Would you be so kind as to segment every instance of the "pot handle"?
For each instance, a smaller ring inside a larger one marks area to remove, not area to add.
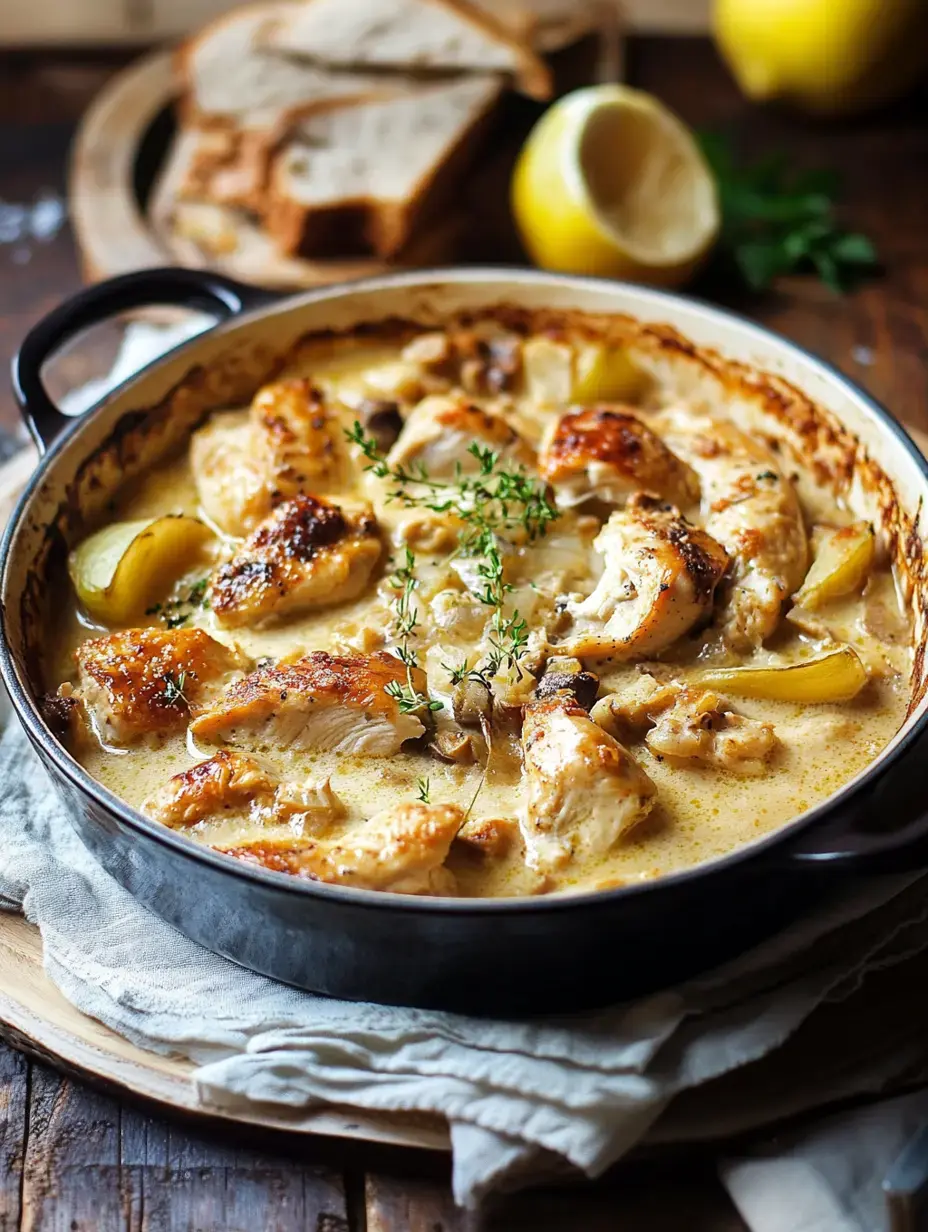
[[[152,305],[168,305],[210,312],[222,321],[276,298],[274,293],[244,284],[212,272],[175,267],[166,267],[128,273],[87,287],[53,309],[29,331],[12,362],[12,381],[14,394],[27,427],[42,455],[74,417],[62,413],[47,394],[42,375],[43,364],[71,337],[117,313]]]
[[[800,840],[790,851],[791,863],[827,874],[831,872],[873,874],[909,872],[928,867],[928,802],[924,802],[924,787],[919,774],[906,773],[907,769],[918,770],[910,756],[907,766],[899,763],[896,774],[885,774],[872,791],[866,794],[850,814],[845,813],[824,826],[817,826],[809,836]]]

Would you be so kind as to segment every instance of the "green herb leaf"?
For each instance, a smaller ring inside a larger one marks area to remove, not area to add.
[[[813,269],[824,283],[839,293],[847,289],[865,270],[879,263],[875,247],[865,235],[843,231],[836,220],[835,203],[839,188],[838,178],[831,171],[790,169],[783,154],[773,154],[751,164],[738,165],[729,142],[719,133],[705,133],[698,135],[703,152],[716,180],[722,219],[719,246],[748,286],[758,291],[770,286],[781,274]]]

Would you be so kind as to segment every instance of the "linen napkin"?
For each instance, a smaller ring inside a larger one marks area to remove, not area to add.
[[[522,1183],[555,1163],[568,1163],[596,1176],[638,1142],[727,1133],[852,1093],[875,1093],[901,1081],[924,1080],[926,1016],[903,1015],[912,1029],[855,1069],[842,1032],[829,1039],[798,1090],[787,1073],[770,1082],[770,1064],[804,1036],[815,1036],[815,1022],[862,1002],[870,982],[898,971],[904,989],[910,966],[928,951],[928,880],[914,875],[872,879],[747,956],[679,989],[594,1014],[531,1022],[499,1022],[420,1010],[337,1002],[277,984],[204,951],[142,908],[98,866],[81,844],[24,736],[12,721],[0,741],[0,904],[23,911],[42,931],[46,972],[71,1002],[144,1048],[189,1056],[198,1067],[193,1079],[203,1105],[233,1107],[254,1103],[297,1109],[328,1103],[368,1110],[439,1112],[450,1122],[455,1198],[473,1207],[493,1188]],[[755,1220],[750,1194],[766,1192],[768,1167],[784,1163],[779,1155],[726,1164],[722,1175],[749,1221]],[[831,1139],[812,1135],[793,1144],[791,1158],[826,1157]],[[793,1223],[751,1223],[764,1232],[803,1226],[792,1209]],[[822,1168],[823,1186],[841,1189],[841,1175]],[[819,1221],[817,1229],[858,1227]],[[742,1094],[732,1093],[732,1078],[743,1082]],[[900,1139],[908,1121],[895,1117]]]

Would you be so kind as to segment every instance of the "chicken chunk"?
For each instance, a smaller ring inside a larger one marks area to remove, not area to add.
[[[655,800],[656,786],[621,744],[601,729],[572,697],[562,694],[526,705],[522,741],[527,799],[522,825],[529,866],[545,872],[563,866],[575,858],[590,858],[606,854],[615,843],[648,815]]]
[[[215,415],[192,436],[189,459],[204,514],[225,533],[236,536],[248,535],[282,500],[302,493],[323,494],[339,490],[351,481],[351,466],[338,417],[325,403],[322,394],[303,378],[269,384],[257,392],[247,416],[238,411]]]
[[[646,735],[646,742],[654,753],[663,757],[690,759],[743,776],[757,776],[766,773],[770,756],[779,743],[772,724],[735,713],[724,699],[713,693],[697,689],[683,689],[671,707],[658,716],[654,726]]]
[[[456,890],[453,875],[442,867],[452,842],[464,822],[464,811],[455,805],[428,805],[417,803],[401,803],[382,811],[336,840],[322,841],[283,839],[217,849],[246,862],[301,878],[374,890],[413,894],[452,894]]]
[[[772,724],[738,714],[726,699],[713,692],[695,687],[688,688],[676,681],[661,683],[648,673],[643,673],[631,686],[597,701],[590,717],[608,732],[623,740],[644,737],[649,748],[658,756],[696,761],[743,776],[759,775],[766,771],[770,757],[779,743]]]
[[[715,589],[729,564],[726,552],[711,536],[690,524],[677,509],[639,493],[624,510],[613,513],[592,546],[604,559],[604,570],[594,591],[586,598],[569,602],[566,609],[574,622],[560,650],[576,656],[606,656],[622,660],[652,656],[673,643],[711,610]]]
[[[406,667],[392,655],[380,652],[367,657],[337,657],[321,651],[291,663],[264,667],[234,684],[194,721],[190,729],[196,738],[242,744],[253,749],[331,750],[339,753],[389,756],[397,752],[404,741],[420,736],[425,729],[414,713],[404,713],[396,692],[408,686]],[[419,669],[411,669],[413,688],[425,693],[425,676]]]
[[[174,776],[142,804],[141,811],[158,822],[172,828],[189,828],[205,821],[234,819],[257,825],[288,824],[297,831],[316,833],[345,814],[345,809],[327,781],[283,782],[271,771],[250,757],[228,750],[221,750],[212,757]]]
[[[570,411],[549,426],[539,459],[539,470],[542,477],[553,486],[557,503],[567,508],[593,497],[619,505],[636,492],[646,491],[684,508],[699,502],[699,486],[695,473],[683,462],[636,416],[608,406],[595,406]]]
[[[759,646],[777,627],[783,602],[803,582],[808,564],[808,543],[800,507],[793,485],[780,468],[775,454],[755,437],[749,436],[729,421],[672,407],[656,416],[652,424],[671,448],[688,462],[699,477],[702,490],[702,510],[705,530],[721,543],[732,559],[732,573],[725,600],[721,629],[727,645],[741,652]]]
[[[261,389],[252,402],[250,414],[255,446],[274,498],[285,498],[304,493],[316,495],[338,491],[350,478],[350,463],[344,443],[345,438],[337,415],[326,404],[323,394],[306,379],[293,379],[273,383]]]
[[[404,466],[413,470],[422,466],[432,478],[444,479],[453,478],[458,474],[471,474],[479,471],[480,463],[471,450],[473,446],[487,447],[507,460],[528,468],[534,464],[534,452],[501,415],[482,410],[459,397],[431,396],[419,403],[409,416],[399,437],[387,458],[391,466]]]
[[[191,711],[210,700],[242,665],[235,654],[200,629],[128,629],[82,643],[75,655],[80,673],[77,692],[101,741],[123,747],[149,736],[165,734],[185,728]]]
[[[217,413],[192,435],[189,454],[191,467],[202,512],[220,531],[233,536],[244,536],[271,511],[271,502],[265,469],[255,448],[252,424],[241,411]]]
[[[383,550],[374,516],[368,509],[349,515],[338,507],[305,494],[283,502],[253,533],[232,559],[215,570],[209,584],[209,601],[218,623],[226,627],[256,624],[311,608],[334,605],[355,598],[363,591]]]

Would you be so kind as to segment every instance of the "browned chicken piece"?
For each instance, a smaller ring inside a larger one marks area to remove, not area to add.
[[[191,468],[203,514],[225,534],[244,537],[272,508],[265,469],[255,447],[252,423],[239,411],[213,414],[207,423],[192,435],[189,454]]]
[[[382,550],[376,521],[370,509],[348,514],[339,507],[305,494],[283,502],[253,533],[231,560],[216,569],[209,584],[209,601],[218,623],[226,627],[253,625],[308,609],[335,605],[357,597],[365,587]]]
[[[604,570],[594,591],[586,598],[569,602],[566,609],[574,621],[558,650],[581,658],[606,656],[620,661],[651,656],[671,645],[711,611],[715,589],[729,564],[726,552],[710,535],[689,523],[676,508],[639,493],[622,511],[614,511],[592,546],[604,558]]]
[[[401,803],[382,811],[336,840],[324,841],[281,839],[217,849],[246,862],[301,878],[373,890],[412,894],[454,894],[455,878],[443,865],[453,840],[464,820],[464,812],[457,805],[428,805],[417,803]]]
[[[744,651],[759,646],[778,626],[783,601],[796,590],[805,577],[808,564],[808,545],[801,509],[792,483],[783,472],[774,453],[755,437],[747,435],[727,420],[674,407],[658,414],[651,423],[673,450],[685,458],[699,476],[702,492],[702,510],[705,530],[721,543],[732,559],[731,580],[726,592],[722,626],[723,637],[733,650]]]
[[[658,716],[654,726],[646,735],[646,742],[654,753],[663,757],[693,759],[741,776],[757,776],[766,773],[770,756],[779,743],[773,725],[769,722],[752,719],[734,712],[726,701],[716,694],[698,689],[683,689],[671,706]]]
[[[126,746],[148,736],[170,733],[185,728],[192,711],[212,698],[242,666],[236,655],[200,629],[128,629],[84,642],[75,653],[80,675],[77,691],[100,739],[107,744]]]
[[[699,485],[695,472],[671,452],[662,440],[634,415],[621,409],[607,406],[594,406],[570,411],[550,425],[539,458],[539,474],[553,487],[558,505],[570,507],[593,497],[619,506],[638,491],[647,492],[685,508],[699,502]]]
[[[389,465],[406,467],[414,473],[421,467],[434,479],[452,479],[458,474],[474,474],[480,469],[480,463],[471,450],[474,445],[492,450],[506,460],[527,468],[534,466],[534,452],[501,415],[480,409],[461,397],[435,395],[422,400],[411,412],[397,441],[388,455]]]
[[[250,414],[256,452],[266,473],[273,501],[303,493],[318,495],[333,492],[344,486],[350,476],[350,464],[344,444],[344,435],[338,416],[326,404],[323,394],[306,379],[292,379],[275,382],[262,388],[252,401]]]
[[[770,757],[779,743],[772,724],[737,714],[727,700],[716,693],[696,687],[686,687],[675,681],[661,683],[648,673],[643,673],[633,684],[596,702],[590,717],[605,730],[623,739],[640,738],[644,732],[647,745],[657,756],[696,761],[743,776],[760,775],[766,771]]]
[[[527,800],[522,826],[530,867],[546,872],[566,865],[575,857],[588,858],[606,854],[618,840],[647,816],[653,805],[657,788],[620,742],[601,729],[571,696],[563,694],[526,705],[522,741]]]
[[[238,819],[248,823],[264,825],[287,824],[315,832],[343,816],[346,810],[327,781],[281,782],[276,774],[250,757],[228,750],[221,750],[212,757],[174,776],[142,804],[140,811],[170,828],[188,828],[205,821]]]
[[[519,835],[519,825],[514,819],[504,818],[471,818],[462,827],[455,840],[455,846],[484,859],[497,859],[506,856],[517,842]]]
[[[414,713],[404,713],[397,692],[408,688],[407,668],[391,654],[377,653],[370,656],[340,657],[319,651],[289,664],[263,667],[234,684],[192,723],[191,730],[196,738],[242,744],[254,749],[332,750],[338,753],[389,756],[397,752],[404,741],[421,736],[425,727]],[[419,693],[425,694],[425,674],[418,669],[411,669],[412,685]]]
[[[306,379],[294,379],[272,383],[259,390],[246,417],[240,412],[216,414],[192,436],[190,451],[191,466],[203,513],[225,533],[244,537],[284,499],[302,493],[321,494],[334,492],[350,483],[351,465],[337,414],[326,405],[323,395]]]

